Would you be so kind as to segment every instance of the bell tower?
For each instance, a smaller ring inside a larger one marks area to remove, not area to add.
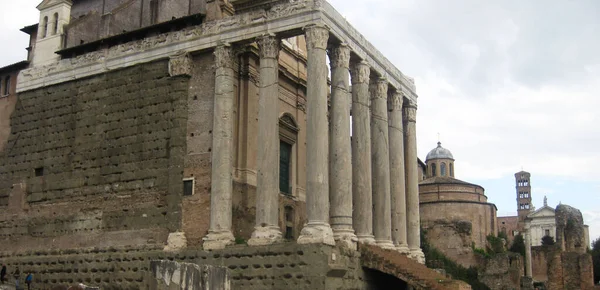
[[[533,210],[531,191],[530,173],[523,171],[515,173],[516,191],[516,195],[518,215],[518,220],[520,224],[523,223],[528,214]]]
[[[63,48],[64,38],[64,26],[70,22],[71,13],[72,0],[44,0],[36,7],[40,12],[38,31],[33,60],[33,66],[45,65],[59,60],[61,58],[55,52]]]

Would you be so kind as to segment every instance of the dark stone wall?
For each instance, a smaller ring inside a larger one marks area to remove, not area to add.
[[[25,250],[55,249],[150,244],[164,244],[167,233],[179,230],[181,226],[181,202],[183,167],[186,145],[187,101],[189,77],[169,77],[166,61],[158,61],[107,73],[84,79],[21,93],[11,120],[12,131],[6,149],[0,152],[0,196],[8,196],[15,201],[0,214],[0,241],[3,251],[19,252]]]

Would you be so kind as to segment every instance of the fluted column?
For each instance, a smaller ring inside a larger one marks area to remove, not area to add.
[[[353,63],[351,69],[352,94],[352,167],[353,224],[359,242],[362,243],[370,244],[375,242],[373,234],[372,200],[371,143],[369,96],[370,67],[365,61]]]
[[[233,124],[234,78],[232,50],[230,44],[223,44],[216,47],[214,54],[216,67],[213,121],[212,165],[211,180],[211,200],[209,233],[204,238],[203,248],[207,250],[221,249],[233,243],[234,239],[232,232],[232,161],[233,139]]]
[[[407,239],[411,257],[424,264],[425,260],[424,255],[420,247],[420,220],[419,213],[418,168],[416,134],[416,105],[408,103],[404,105],[404,137],[406,188],[407,226]]]
[[[379,78],[372,83],[370,87],[371,95],[371,151],[372,175],[373,181],[372,185],[373,199],[373,218],[375,242],[379,246],[385,248],[394,248],[391,235],[391,217],[390,174],[389,145],[387,108],[388,84],[384,78]]]
[[[335,245],[332,229],[329,224],[329,185],[328,162],[328,136],[327,99],[328,87],[327,83],[328,71],[326,60],[326,52],[329,30],[323,25],[312,25],[305,28],[307,48],[307,150],[306,154],[307,164],[306,171],[307,184],[306,201],[308,222],[302,230],[298,240],[298,244],[321,243]]]
[[[403,95],[399,92],[393,92],[388,99],[388,121],[389,137],[390,159],[390,173],[391,211],[392,239],[397,250],[406,254],[410,253],[407,243],[406,205],[405,188],[404,142],[402,113]]]
[[[329,49],[329,56],[331,67],[331,103],[329,157],[330,207],[330,221],[336,243],[351,249],[356,249],[356,238],[352,224],[352,175],[350,129],[350,110],[349,73],[350,49],[345,43]]]
[[[280,41],[273,34],[267,34],[257,39],[259,49],[260,63],[259,71],[260,75],[258,124],[258,139],[261,143],[258,147],[257,164],[256,222],[254,231],[248,243],[251,246],[271,244],[282,240],[282,234],[278,225],[279,204],[278,200],[279,196],[279,124],[278,115],[279,91],[278,72],[279,66],[278,59],[280,47]]]

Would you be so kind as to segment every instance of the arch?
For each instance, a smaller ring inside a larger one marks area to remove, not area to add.
[[[450,173],[450,177],[454,177],[454,170],[453,163],[450,163],[449,166]]]
[[[42,38],[45,38],[47,35],[48,19],[48,18],[46,15],[43,19],[42,24],[41,31],[42,29]]]
[[[52,35],[56,35],[58,30],[58,13],[54,13],[53,17],[52,28]]]
[[[441,176],[446,176],[446,163],[444,162],[442,162],[440,166],[440,172]]]
[[[431,177],[435,177],[437,174],[436,165],[437,164],[433,163],[431,165]]]

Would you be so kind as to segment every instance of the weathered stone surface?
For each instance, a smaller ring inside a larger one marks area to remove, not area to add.
[[[173,290],[177,289],[188,290],[227,290],[231,289],[231,278],[228,268],[209,265],[201,265],[189,263],[179,263],[174,261],[156,260],[150,261],[150,270],[152,273],[152,277],[148,279],[149,285],[149,290]]]
[[[586,253],[570,252],[562,252],[558,249],[555,250],[547,254],[548,268],[548,281],[546,284],[547,290],[553,290],[566,289],[570,290],[581,289],[594,289],[593,272],[593,265],[591,255]]]
[[[519,289],[521,284],[521,277],[524,276],[523,265],[523,259],[519,254],[509,253],[505,253],[501,254],[497,254],[494,256],[485,260],[483,267],[482,266],[483,271],[479,273],[478,279],[492,290]]]
[[[586,245],[585,230],[583,222],[583,216],[579,210],[567,205],[561,204],[556,207],[555,213],[557,237],[556,240],[556,244],[560,246],[563,251],[570,252],[585,253],[588,245]]]

